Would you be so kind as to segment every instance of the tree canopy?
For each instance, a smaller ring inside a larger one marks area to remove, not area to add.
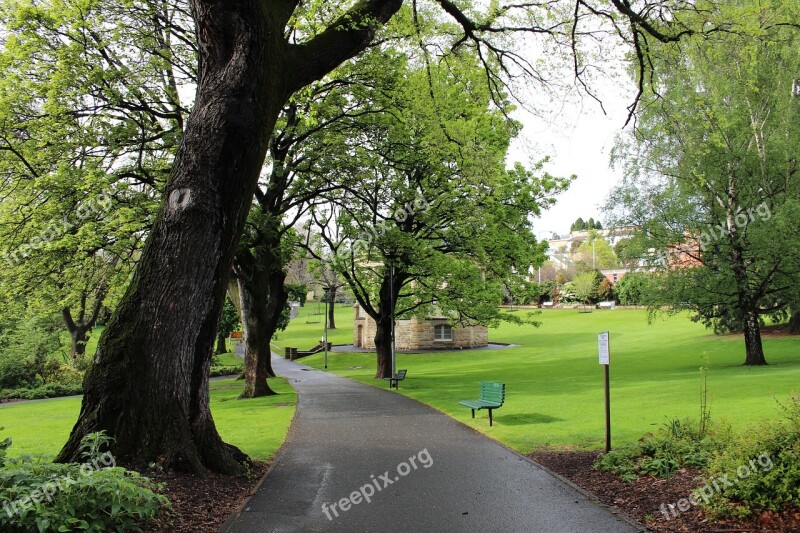
[[[625,212],[623,221],[640,227],[636,248],[648,252],[651,266],[664,272],[662,288],[664,297],[676,309],[692,309],[697,319],[718,331],[743,331],[745,337],[746,365],[766,364],[760,338],[761,317],[777,314],[795,300],[800,252],[793,230],[800,220],[796,149],[800,140],[800,99],[793,92],[800,66],[798,25],[800,13],[796,2],[741,2],[717,7],[715,14],[722,19],[739,21],[735,31],[684,40],[681,50],[663,48],[654,58],[657,93],[646,98],[632,139],[619,149],[627,164],[628,180],[612,198],[612,212]]]

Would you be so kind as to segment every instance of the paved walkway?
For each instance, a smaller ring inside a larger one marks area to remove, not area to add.
[[[273,357],[273,366],[277,373],[287,378],[300,395],[294,425],[268,476],[241,512],[229,518],[222,531],[242,533],[339,531],[344,532],[549,532],[612,533],[644,530],[621,519],[532,462],[437,411],[397,393],[379,389]]]

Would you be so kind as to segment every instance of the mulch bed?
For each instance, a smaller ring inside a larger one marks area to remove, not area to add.
[[[148,477],[165,485],[166,489],[163,493],[172,501],[172,516],[164,518],[144,530],[145,533],[160,533],[166,531],[173,533],[205,533],[218,532],[221,526],[231,513],[235,512],[254,491],[270,465],[263,462],[253,462],[250,478],[233,477],[210,473],[203,477],[187,474],[168,472],[157,474],[147,473]]]
[[[800,532],[800,509],[788,509],[780,513],[767,512],[746,521],[709,521],[702,511],[695,506],[683,514],[676,509],[674,515],[669,509],[668,504],[675,505],[679,500],[687,498],[696,489],[703,485],[699,471],[687,468],[680,471],[668,481],[647,475],[627,484],[613,474],[596,470],[591,466],[601,452],[543,450],[529,454],[530,458],[567,479],[593,495],[604,504],[614,506],[654,532],[707,532]],[[666,510],[668,517],[661,510]]]

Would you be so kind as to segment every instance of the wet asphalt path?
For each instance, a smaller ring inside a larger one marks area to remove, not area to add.
[[[396,393],[372,387],[273,357],[275,371],[289,380],[300,396],[294,425],[268,476],[241,512],[231,517],[221,531],[240,533],[273,532],[542,532],[611,533],[643,530],[611,513],[539,466],[434,409]]]

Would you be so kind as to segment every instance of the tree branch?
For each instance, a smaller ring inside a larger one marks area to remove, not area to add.
[[[293,70],[287,82],[287,89],[292,93],[321,78],[345,61],[353,57],[365,49],[374,37],[376,30],[386,22],[398,11],[402,4],[402,0],[361,0],[335,21],[324,31],[309,41],[296,45],[289,45],[287,63]]]

